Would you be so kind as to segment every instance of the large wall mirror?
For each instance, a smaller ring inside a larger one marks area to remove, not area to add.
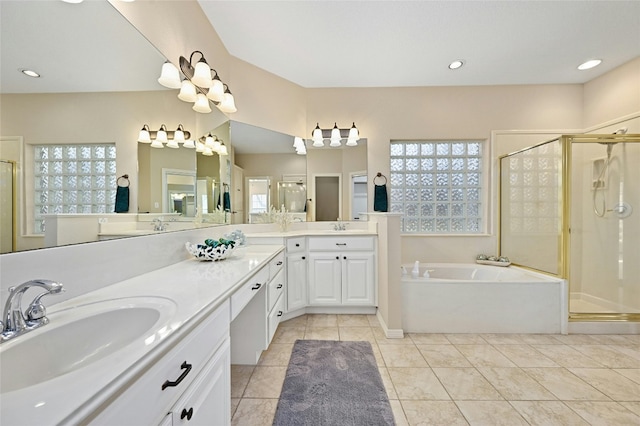
[[[284,208],[294,216],[294,220],[308,221],[360,220],[360,213],[367,211],[367,148],[366,139],[361,139],[355,147],[329,148],[327,140],[323,148],[313,148],[310,140],[306,142],[306,155],[298,155],[293,146],[295,137],[231,120],[230,125],[230,139],[234,149],[234,190],[232,194],[237,201],[233,217],[234,223],[259,223],[263,221],[265,209],[274,208],[280,210]]]
[[[33,222],[34,211],[37,207],[34,173],[34,145],[116,144],[116,177],[128,174],[130,183],[129,212],[109,222],[138,220],[147,213],[182,212],[177,217],[192,221],[195,214],[193,206],[194,190],[184,183],[184,175],[197,174],[198,166],[207,171],[205,176],[221,176],[219,158],[210,157],[198,159],[194,149],[153,149],[147,144],[136,143],[138,132],[145,123],[154,131],[164,124],[170,130],[175,130],[180,123],[196,138],[228,121],[227,117],[215,109],[211,114],[198,114],[191,109],[191,105],[177,99],[177,91],[166,89],[157,82],[164,56],[152,45],[108,2],[100,1],[71,4],[59,1],[44,2],[2,1],[0,5],[1,26],[0,97],[1,131],[0,158],[17,164],[15,178],[15,201],[9,209],[13,212],[13,248],[4,252],[47,247]],[[62,198],[79,195],[68,190],[62,177],[60,187],[45,196]],[[19,71],[28,68],[41,73],[40,78],[30,78]],[[114,182],[107,182],[106,197],[113,197],[116,189]],[[58,244],[74,243],[73,234],[69,238],[59,235]],[[98,219],[89,221],[95,235],[99,230]],[[71,167],[71,162],[60,161],[60,167]],[[139,225],[142,230],[149,228],[149,222]],[[176,203],[184,193],[184,205]],[[2,235],[11,234],[3,226]],[[93,186],[86,191],[92,197]]]

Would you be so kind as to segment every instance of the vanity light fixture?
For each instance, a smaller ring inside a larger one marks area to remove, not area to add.
[[[196,112],[205,113],[211,112],[210,101],[224,113],[233,113],[237,111],[234,98],[228,86],[222,82],[216,70],[210,68],[202,51],[193,51],[188,60],[181,55],[179,59],[179,69],[185,77],[178,85],[180,78],[178,69],[168,61],[163,64],[161,75],[158,81],[163,86],[175,89],[180,88],[178,98],[186,102],[194,102],[193,108]],[[197,53],[201,58],[193,65],[194,57]]]
[[[162,66],[161,76],[158,78],[158,82],[162,85],[168,88],[177,89],[181,88],[182,83],[180,79],[179,70],[171,62],[167,61]]]
[[[346,139],[346,146],[357,146],[357,143],[360,138],[358,130],[354,121],[351,128],[345,129],[338,128],[337,123],[334,122],[334,127],[331,129],[321,129],[318,123],[312,133],[313,147],[319,148],[324,146],[324,139],[329,139],[330,141],[329,147],[340,147],[343,139]]]
[[[226,147],[224,143],[225,142],[221,142],[221,146],[219,150],[219,155],[223,156],[224,155],[228,155],[228,152]]]
[[[297,154],[302,155],[306,155],[306,146],[303,139],[300,137],[294,137],[294,141],[293,146],[296,151]]]
[[[201,137],[199,141],[196,144],[196,152],[202,152],[203,154],[208,156],[216,153],[221,156],[224,155],[228,155],[228,151],[224,143],[215,136],[210,133],[205,136]]]
[[[601,64],[603,60],[597,59],[592,59],[585,62],[578,66],[578,70],[587,70],[595,67]]]
[[[140,143],[150,143],[153,148],[163,148],[165,143],[168,148],[179,148],[180,142],[186,148],[195,148],[195,144],[190,139],[191,133],[185,130],[181,123],[180,123],[175,131],[168,131],[165,125],[163,123],[158,131],[152,131],[146,123],[139,132],[138,141]]]
[[[456,60],[454,61],[448,65],[448,68],[451,70],[455,70],[460,68],[464,65],[464,61],[460,60]]]

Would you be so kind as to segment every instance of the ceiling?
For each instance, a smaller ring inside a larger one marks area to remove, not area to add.
[[[306,88],[338,87],[455,86],[463,85],[560,84],[584,83],[640,55],[640,1],[383,1],[237,1],[197,0],[230,53],[239,58]],[[575,67],[593,57],[604,61],[592,70],[580,71]],[[448,64],[458,58],[466,63],[456,71],[448,70]]]

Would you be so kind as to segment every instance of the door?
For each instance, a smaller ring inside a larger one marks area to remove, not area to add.
[[[340,257],[339,253],[313,253],[309,255],[309,305],[337,305],[341,304],[342,295],[341,288],[342,270]]]
[[[288,256],[287,257],[287,282],[286,286],[287,304],[287,313],[307,306],[307,266],[306,256],[299,254],[293,254]]]
[[[249,177],[246,184],[247,190],[248,219],[247,223],[261,223],[261,214],[268,212],[270,207],[270,178],[266,177]]]
[[[15,163],[11,161],[1,160],[0,163],[0,228],[4,231],[0,233],[0,253],[8,253],[15,250],[14,244],[15,238],[15,199],[16,195],[15,190]]]
[[[314,199],[315,211],[315,221],[334,221],[341,217],[341,211],[342,207],[341,202],[342,197],[341,180],[341,174],[334,175],[318,175],[314,177],[315,201]]]
[[[343,304],[347,305],[375,305],[375,299],[374,260],[374,253],[342,253],[342,279],[343,283],[342,288],[342,296]]]
[[[232,192],[231,201],[232,205],[231,218],[231,224],[237,224],[244,223],[244,192],[243,188],[244,178],[244,170],[235,164],[233,167]]]
[[[350,220],[361,220],[360,213],[367,213],[367,177],[366,172],[351,173],[351,181],[350,192],[351,190]]]

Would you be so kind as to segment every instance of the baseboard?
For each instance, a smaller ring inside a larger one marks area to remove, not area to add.
[[[376,313],[376,316],[387,338],[396,338],[401,339],[405,336],[404,335],[403,329],[390,329],[388,328],[386,323],[381,315],[379,309]]]
[[[607,321],[578,321],[574,322],[569,322],[568,329],[569,334],[640,334],[640,322],[629,322]]]

